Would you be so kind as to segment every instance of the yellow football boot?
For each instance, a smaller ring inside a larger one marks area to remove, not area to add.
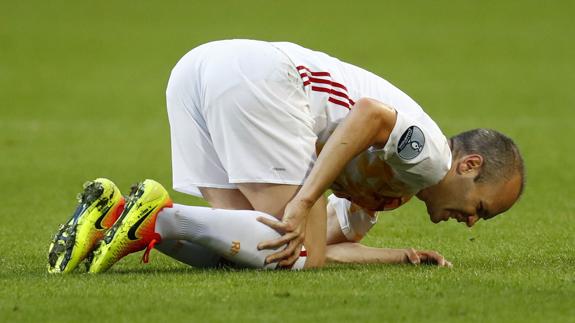
[[[160,184],[152,180],[148,179],[133,187],[125,208],[117,222],[106,233],[104,237],[98,244],[93,254],[93,258],[89,268],[89,273],[97,273],[104,272],[126,255],[142,250],[146,248],[151,249],[155,243],[160,241],[161,237],[154,231],[157,214],[165,207],[172,207],[172,201],[164,187]]]
[[[104,178],[99,178],[84,184],[84,190],[78,196],[79,203],[74,213],[67,223],[60,226],[49,247],[48,260],[48,273],[68,273],[75,269],[88,255],[94,248],[97,242],[103,238],[105,231],[115,223],[124,208],[125,201],[120,191],[112,181]]]

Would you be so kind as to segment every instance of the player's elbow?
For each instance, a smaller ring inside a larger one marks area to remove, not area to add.
[[[354,111],[358,111],[362,113],[362,115],[378,118],[380,117],[381,113],[379,105],[383,105],[379,101],[369,98],[360,98],[360,99],[356,101],[354,106],[352,110]]]
[[[373,131],[373,144],[385,144],[396,122],[396,111],[390,107],[376,100],[368,98],[362,98],[357,101],[352,110],[357,115],[365,121],[362,124],[362,128],[366,131]]]
[[[361,115],[364,119],[369,120],[381,126],[385,124],[395,120],[395,110],[380,102],[376,100],[369,98],[360,98],[355,104],[352,110],[356,112],[356,114]]]

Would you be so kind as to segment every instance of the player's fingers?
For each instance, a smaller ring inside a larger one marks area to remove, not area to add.
[[[437,253],[432,251],[427,251],[426,254],[427,258],[426,262],[431,264],[435,264],[441,267],[445,265],[445,261],[444,257]]]
[[[268,264],[280,261],[287,257],[289,257],[290,253],[286,250],[282,250],[266,257],[265,262],[265,264]]]
[[[438,266],[442,267],[446,266],[446,261],[444,257],[440,255],[436,254],[438,255],[434,255],[435,262]]]
[[[278,233],[283,234],[288,231],[290,231],[291,230],[287,230],[288,225],[280,221],[274,219],[270,219],[265,217],[257,217],[257,221],[264,224],[278,232]]]
[[[441,267],[447,266],[445,258],[440,254],[434,251],[421,251],[420,254],[422,261],[428,264],[435,264]]]
[[[284,249],[280,251],[270,255],[266,258],[266,264],[277,262],[289,257],[294,254],[295,250],[300,243],[301,242],[297,239],[289,242],[288,246]]]
[[[428,251],[423,251],[419,250],[421,251],[417,251],[418,255],[419,255],[422,262],[422,263],[426,264],[430,264],[435,263],[433,258],[430,252]]]
[[[447,267],[447,260],[441,254],[434,252],[433,251],[433,256],[435,260],[435,262],[438,266],[443,267]]]
[[[303,244],[299,244],[294,250],[294,253],[287,259],[280,261],[279,264],[280,267],[290,267],[297,261],[300,256],[302,245]]]
[[[299,235],[295,232],[290,232],[276,239],[261,242],[257,245],[258,250],[267,249],[275,249],[281,246],[286,244],[298,236]]]

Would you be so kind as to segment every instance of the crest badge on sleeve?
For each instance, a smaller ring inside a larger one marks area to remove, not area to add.
[[[411,126],[401,135],[397,149],[397,153],[401,158],[406,160],[410,160],[418,156],[421,152],[425,144],[425,137],[421,129],[416,126]]]

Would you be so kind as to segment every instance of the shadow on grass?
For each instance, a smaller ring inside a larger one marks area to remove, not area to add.
[[[272,270],[241,268],[228,264],[213,268],[201,268],[193,267],[177,262],[170,264],[163,263],[143,265],[137,265],[133,264],[113,267],[108,271],[98,275],[115,275],[119,276],[130,275],[174,275],[221,274],[232,273],[237,274],[282,275],[315,274],[330,273],[334,274],[341,273],[349,274],[353,272],[357,273],[374,272],[400,273],[427,272],[433,271],[450,272],[448,268],[440,268],[433,265],[422,265],[416,266],[408,264],[397,265],[371,264],[330,264],[323,268],[302,271],[282,270]],[[454,261],[453,273],[462,270],[478,270],[482,272],[495,272],[506,269],[528,267],[532,269],[553,266],[558,266],[575,262],[570,256],[558,257],[550,257],[543,259],[534,256],[528,257],[503,257],[495,259],[479,256],[471,259],[465,259],[461,262]],[[7,280],[16,278],[37,277],[47,277],[97,276],[97,275],[88,274],[84,264],[71,274],[48,274],[44,266],[23,266],[13,266],[12,270],[3,270],[0,274],[0,279]]]
[[[49,274],[44,266],[26,266],[18,268],[17,270],[0,272],[0,279],[7,280],[18,278],[25,279],[35,277],[55,278],[62,277],[84,277],[111,276],[140,275],[180,275],[189,274],[194,275],[227,274],[229,273],[238,274],[279,275],[298,275],[303,274],[310,275],[326,273],[333,274],[343,274],[372,272],[374,271],[399,272],[426,271],[435,269],[442,270],[449,270],[445,268],[440,268],[430,265],[413,266],[408,264],[396,265],[372,264],[330,264],[323,268],[313,269],[302,271],[285,269],[281,270],[263,269],[241,268],[228,264],[212,268],[200,268],[179,264],[169,265],[170,266],[160,265],[117,266],[104,273],[96,274],[89,274],[83,265],[71,273],[65,274]]]

